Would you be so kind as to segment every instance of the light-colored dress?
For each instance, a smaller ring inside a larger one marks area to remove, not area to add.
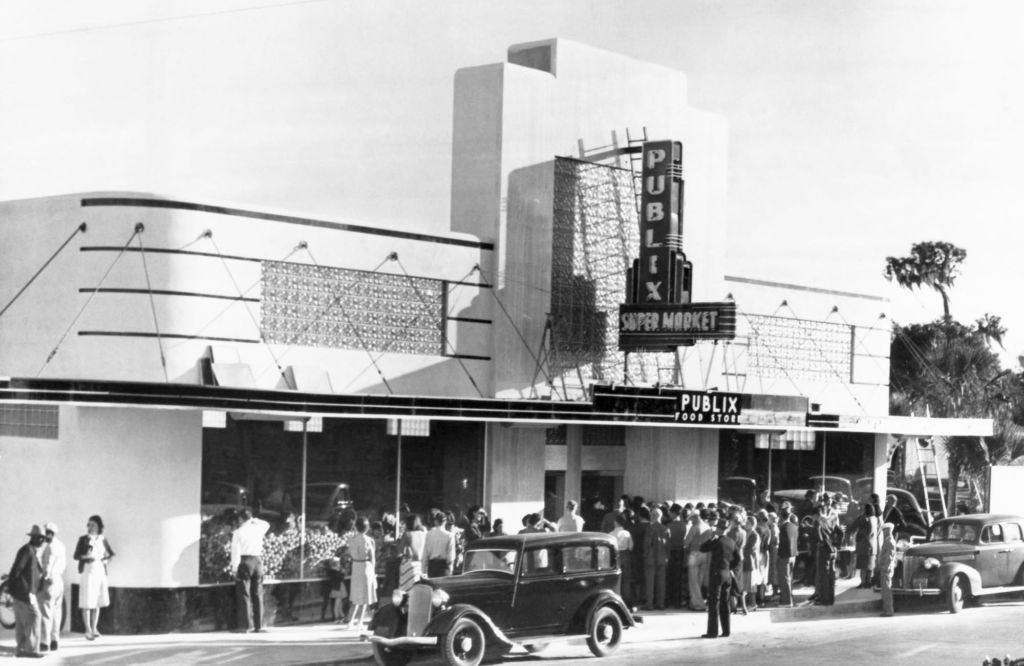
[[[352,560],[352,570],[351,585],[349,597],[352,604],[372,604],[377,602],[377,584],[374,563],[375,546],[373,540],[362,534],[357,533],[351,537],[348,542],[349,553]]]
[[[83,562],[83,570],[81,574],[79,597],[79,609],[95,609],[107,607],[110,603],[106,569],[106,563],[100,559],[106,556],[106,547],[103,535],[93,535],[89,537],[93,561]]]

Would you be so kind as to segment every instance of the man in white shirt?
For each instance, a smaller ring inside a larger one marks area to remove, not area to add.
[[[423,558],[427,561],[427,569],[426,574],[428,578],[447,576],[452,574],[456,553],[455,535],[445,529],[446,517],[442,512],[435,512],[432,519],[433,526],[425,537]]]
[[[557,531],[562,532],[579,532],[583,531],[584,519],[577,513],[578,507],[578,503],[574,500],[569,500],[566,505],[566,511],[557,523]]]
[[[42,589],[39,595],[41,620],[40,651],[54,651],[58,649],[64,602],[64,575],[67,564],[66,547],[56,536],[58,529],[57,525],[51,522],[44,525],[45,538],[40,557],[43,573]]]
[[[231,569],[236,572],[237,627],[236,632],[243,633],[251,631],[262,633],[266,631],[262,626],[263,569],[261,559],[263,544],[263,538],[269,528],[269,523],[253,516],[248,508],[241,510],[239,514],[240,526],[233,532],[231,544]]]

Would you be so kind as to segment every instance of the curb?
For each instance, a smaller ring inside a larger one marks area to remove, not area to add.
[[[881,599],[866,599],[868,600],[852,601],[830,605],[816,605],[810,602],[805,602],[801,605],[790,608],[773,609],[770,613],[771,622],[790,622],[807,621],[873,614],[881,613]]]

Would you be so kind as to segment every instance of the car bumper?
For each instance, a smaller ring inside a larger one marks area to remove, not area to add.
[[[362,634],[360,639],[389,648],[405,648],[436,647],[438,643],[438,637],[434,636],[414,637],[405,636],[392,638],[368,634]]]
[[[919,587],[921,588],[893,588],[892,593],[897,596],[914,596],[918,597],[931,596],[937,596],[941,594],[942,590],[935,588]]]

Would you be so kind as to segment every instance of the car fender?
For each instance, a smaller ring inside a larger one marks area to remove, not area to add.
[[[615,610],[622,622],[624,627],[635,627],[636,625],[632,615],[619,595],[609,590],[601,590],[586,600],[577,611],[573,620],[572,633],[589,633],[590,627],[595,611],[600,607],[608,606]]]
[[[396,606],[391,604],[387,604],[380,607],[373,615],[368,625],[368,631],[372,634],[377,627],[390,627],[392,631],[391,637],[405,636],[407,617],[403,610]]]
[[[939,580],[941,588],[945,589],[950,580],[955,576],[962,574],[968,579],[969,585],[969,593],[982,588],[980,573],[976,569],[961,562],[944,562],[939,569]]]
[[[470,604],[456,604],[434,616],[430,621],[424,631],[424,635],[431,636],[442,636],[448,632],[455,623],[461,618],[468,617],[478,622],[486,633],[488,642],[496,641],[512,648],[516,643],[508,638],[492,621],[486,613],[477,607]]]

